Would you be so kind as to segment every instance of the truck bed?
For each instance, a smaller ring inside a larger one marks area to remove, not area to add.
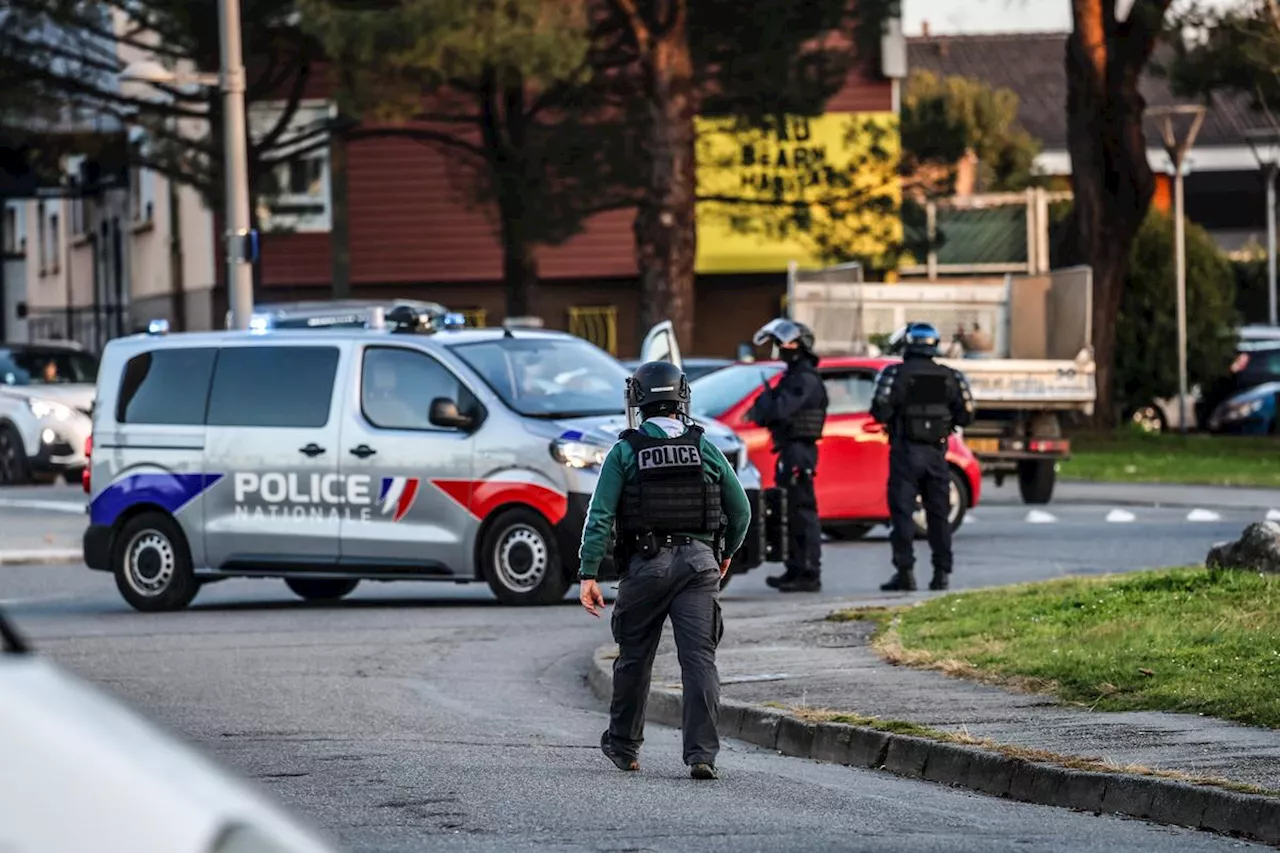
[[[975,358],[971,359],[941,359],[943,363],[963,373],[968,380],[979,410],[1076,411],[1091,416],[1096,399],[1095,364],[1091,361],[992,359]]]

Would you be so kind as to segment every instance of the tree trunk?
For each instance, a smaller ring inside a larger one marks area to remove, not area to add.
[[[498,210],[499,236],[503,249],[503,276],[507,317],[537,316],[539,269],[535,243],[530,238],[531,224],[526,203],[526,194],[533,191],[529,183],[530,168],[526,146],[525,86],[523,80],[516,78],[500,83],[492,69],[482,80],[480,97],[482,133]]]
[[[693,81],[693,66],[682,9],[675,14],[676,21],[659,35],[647,33],[640,40],[648,113],[646,175],[634,225],[640,285],[639,332],[641,339],[658,321],[671,320],[679,343],[684,350],[692,347],[694,334],[696,227],[696,134],[694,121],[697,111]],[[682,8],[685,0],[671,0]]]
[[[1097,404],[1094,417],[1099,426],[1111,427],[1117,422],[1114,397],[1115,327],[1128,271],[1132,244],[1146,214],[1154,189],[1154,180],[1147,161],[1143,120],[1144,102],[1137,85],[1159,32],[1159,24],[1168,3],[1163,0],[1137,0],[1127,22],[1116,22],[1113,0],[1073,0],[1074,26],[1066,50],[1068,143],[1072,164],[1071,180],[1074,197],[1074,237],[1081,260],[1093,269],[1093,344],[1097,370]]]

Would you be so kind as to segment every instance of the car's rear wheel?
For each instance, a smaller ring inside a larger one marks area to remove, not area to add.
[[[331,601],[340,599],[351,593],[359,585],[359,580],[351,579],[335,579],[287,578],[284,583],[296,594],[307,601]]]
[[[514,605],[551,604],[562,600],[570,584],[560,560],[555,537],[550,526],[540,514],[530,509],[516,508],[502,513],[485,531],[480,550],[481,568],[492,591],[503,604]]]
[[[186,541],[178,524],[171,516],[158,512],[145,512],[129,520],[116,535],[112,564],[118,590],[131,606],[142,612],[155,612],[179,610],[188,606],[198,592],[199,584],[194,575],[190,553]]]
[[[959,472],[953,468],[949,468],[949,497],[948,524],[953,533],[960,528],[963,523],[966,514],[968,503],[968,488]],[[917,498],[918,507],[913,516],[918,538],[927,538],[927,520],[923,507],[921,498]]]

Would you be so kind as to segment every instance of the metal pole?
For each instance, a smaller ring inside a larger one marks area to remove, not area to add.
[[[1183,174],[1183,159],[1180,152],[1175,161],[1175,227],[1176,263],[1178,343],[1179,406],[1179,432],[1187,433],[1187,423],[1186,400],[1188,392],[1187,383],[1187,337],[1185,249]]]
[[[253,271],[245,256],[245,244],[250,227],[250,209],[246,122],[244,97],[246,72],[243,68],[239,0],[219,0],[219,13],[221,32],[222,88],[224,98],[224,129],[226,193],[225,217],[226,221],[227,285],[233,328],[248,329],[253,307]]]
[[[1266,203],[1268,271],[1269,320],[1271,326],[1277,325],[1277,258],[1276,235],[1276,199],[1275,194],[1276,164],[1268,164],[1266,168]]]

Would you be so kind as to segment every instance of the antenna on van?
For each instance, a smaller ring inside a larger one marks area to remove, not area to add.
[[[510,327],[504,327],[504,331],[503,338],[513,338],[515,337]]]

